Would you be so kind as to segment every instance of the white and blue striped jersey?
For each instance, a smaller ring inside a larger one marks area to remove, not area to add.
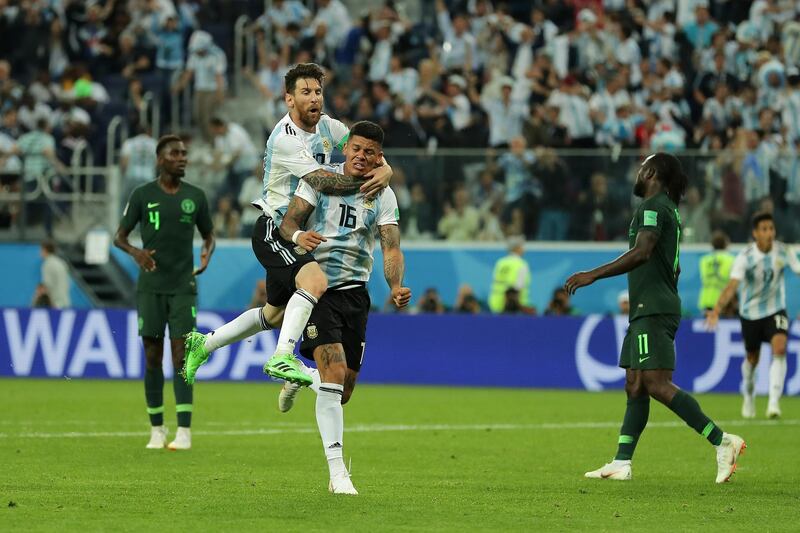
[[[264,157],[263,199],[254,203],[275,220],[275,225],[279,225],[302,176],[319,169],[325,164],[329,164],[333,148],[341,148],[346,141],[349,130],[344,124],[324,114],[320,118],[314,133],[309,133],[296,126],[287,113],[277,124],[271,133],[267,142]]]
[[[363,194],[359,192],[344,196],[326,195],[320,193],[301,180],[295,194],[315,207],[306,224],[306,229],[322,234],[327,240],[321,243],[314,252],[314,256],[327,277],[329,285],[332,289],[347,288],[354,282],[368,282],[373,266],[373,253],[378,227],[386,225],[397,225],[399,220],[399,210],[395,194],[390,187],[385,188],[374,200],[367,200]],[[343,173],[343,163],[332,168],[335,172]]]
[[[772,315],[786,309],[784,270],[788,265],[796,274],[800,274],[800,262],[792,249],[785,244],[776,241],[768,253],[761,252],[755,244],[751,244],[738,254],[734,262],[731,272],[731,279],[740,281],[739,298],[739,311],[740,317],[748,320],[758,320]]]

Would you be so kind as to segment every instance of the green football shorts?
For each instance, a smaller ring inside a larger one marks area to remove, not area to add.
[[[196,329],[196,294],[169,294],[137,292],[136,297],[139,335],[143,337],[163,338],[165,334],[165,327],[169,324],[169,334],[172,339],[180,338]]]
[[[663,369],[674,370],[676,356],[674,343],[675,337],[680,321],[680,316],[674,315],[652,315],[639,318],[630,323],[622,347],[619,366],[623,368],[637,370],[658,370]]]

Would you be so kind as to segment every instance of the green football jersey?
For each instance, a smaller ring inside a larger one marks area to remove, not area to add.
[[[629,247],[633,249],[638,231],[651,231],[657,234],[658,238],[649,260],[628,273],[630,307],[629,318],[632,321],[640,317],[659,314],[668,315],[681,315],[681,302],[677,291],[681,230],[681,222],[677,207],[669,198],[666,193],[661,193],[642,202],[635,213],[629,229]]]
[[[133,191],[123,214],[121,226],[130,232],[139,223],[143,249],[155,250],[153,257],[157,268],[152,272],[140,271],[136,291],[143,292],[173,294],[196,293],[196,285],[193,274],[193,240],[196,226],[203,235],[212,231],[213,226],[206,197],[202,189],[183,181],[175,194],[167,194],[155,180],[137,188]]]

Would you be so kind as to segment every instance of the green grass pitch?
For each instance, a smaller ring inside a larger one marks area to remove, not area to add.
[[[196,387],[193,449],[185,453],[144,449],[149,434],[141,383],[80,380],[22,380],[0,379],[0,530],[7,531],[297,531],[510,530],[541,531],[755,531],[797,530],[800,505],[800,398],[783,399],[784,421],[739,420],[740,397],[729,395],[700,395],[701,406],[727,430],[744,436],[749,447],[731,484],[716,486],[714,448],[658,404],[652,407],[650,423],[637,449],[632,483],[582,479],[583,472],[600,466],[612,457],[625,403],[623,393],[381,386],[360,385],[345,410],[345,458],[352,458],[352,475],[359,497],[333,496],[327,492],[327,469],[315,425],[313,392],[303,390],[292,412],[281,415],[276,408],[277,383],[201,383]],[[171,385],[166,387],[166,421],[173,435],[175,424]],[[766,403],[762,397],[758,407],[761,415]]]

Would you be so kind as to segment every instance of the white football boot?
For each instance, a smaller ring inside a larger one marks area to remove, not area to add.
[[[293,406],[296,395],[303,386],[299,384],[293,383],[286,381],[284,384],[279,394],[278,401],[278,408],[280,412],[284,413],[289,411]]]
[[[168,444],[167,448],[174,451],[179,450],[187,450],[191,448],[191,432],[190,428],[178,427],[175,438],[172,442]]]
[[[737,467],[737,460],[740,454],[743,454],[746,448],[745,442],[740,436],[724,433],[720,446],[716,446],[716,451],[718,470],[716,479],[716,483],[724,483],[730,480]]]
[[[585,473],[586,478],[621,480],[632,480],[632,468],[630,460],[614,460],[610,463],[608,463],[599,469]]]
[[[161,425],[162,426],[151,426],[151,435],[150,440],[146,446],[147,449],[162,449],[165,447],[168,430],[165,426]]]
[[[778,401],[770,401],[767,409],[766,414],[767,418],[774,419],[780,418],[782,414]]]
[[[745,394],[743,397],[743,402],[742,407],[741,414],[743,418],[750,419],[755,418],[756,414],[755,401],[755,396],[753,395]]]
[[[345,471],[334,475],[330,478],[329,485],[329,491],[334,494],[358,495],[359,494],[351,481],[349,472]]]

